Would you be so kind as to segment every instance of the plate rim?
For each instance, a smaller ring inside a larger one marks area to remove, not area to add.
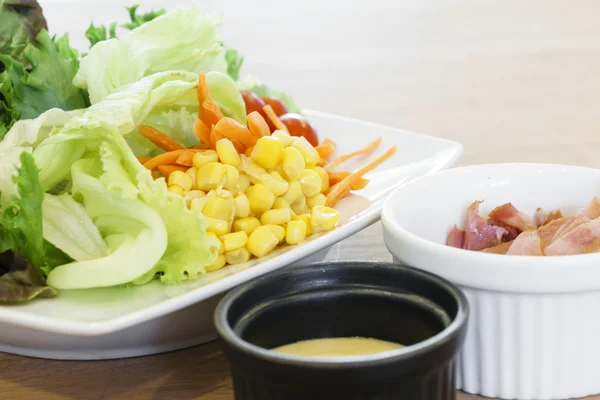
[[[118,317],[97,322],[86,322],[64,321],[39,315],[19,312],[12,306],[0,306],[0,327],[5,324],[15,327],[26,328],[49,333],[76,336],[100,336],[117,332],[193,305],[231,289],[245,282],[289,265],[316,252],[333,245],[366,228],[380,219],[384,201],[397,187],[393,187],[372,203],[361,218],[350,221],[340,229],[336,229],[318,239],[297,247],[264,262],[265,266],[259,270],[257,265],[203,286],[191,290],[183,294],[140,309]],[[449,156],[431,168],[424,176],[449,168],[462,156],[464,146],[460,143],[447,139],[406,130],[392,126],[324,112],[308,110],[302,112],[309,115],[393,130],[412,137],[425,138],[448,145]]]

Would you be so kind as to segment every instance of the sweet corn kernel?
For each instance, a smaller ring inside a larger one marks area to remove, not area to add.
[[[265,136],[258,139],[250,156],[253,160],[264,168],[275,168],[279,163],[281,159],[283,151],[283,144],[279,139],[269,136]]]
[[[238,192],[241,193],[245,193],[251,183],[249,177],[243,174],[240,174],[237,183],[236,187]]]
[[[300,182],[303,194],[308,197],[313,196],[321,192],[321,179],[318,173],[314,171],[309,169],[305,169],[301,174],[300,178]]]
[[[199,213],[201,213],[203,208],[206,203],[206,202],[205,198],[193,198],[190,203],[189,205],[189,209],[194,212]]]
[[[205,191],[209,190],[216,189],[223,184],[225,179],[226,171],[225,165],[217,162],[211,162],[203,165],[198,168],[197,175],[197,188]],[[196,153],[195,157],[199,153]]]
[[[229,223],[223,220],[219,219],[206,217],[207,225],[207,232],[212,232],[218,236],[222,236],[230,232],[230,228]]]
[[[326,204],[327,198],[324,194],[320,193],[319,193],[315,195],[307,198],[306,203],[308,208],[311,209],[316,206],[323,206]]]
[[[230,191],[233,191],[237,189],[237,183],[239,179],[240,175],[238,169],[235,167],[231,165],[225,165],[225,176],[226,178],[224,188]]]
[[[309,210],[306,203],[306,197],[302,196],[301,195],[291,206],[292,210],[297,214],[302,214],[309,213]]]
[[[218,253],[219,255],[224,254],[225,251],[223,243],[217,236],[215,233],[211,232],[207,232],[207,235],[215,238],[218,242]]]
[[[291,214],[291,210],[288,208],[283,208],[279,209],[272,209],[264,212],[261,217],[261,223],[264,225],[282,225],[290,221],[292,217]]]
[[[277,239],[278,239],[279,243],[283,243],[285,239],[286,230],[283,226],[270,224],[268,225],[263,225],[266,227],[270,229]]]
[[[329,176],[326,170],[321,167],[317,166],[314,167],[311,167],[310,170],[317,172],[321,179],[321,192],[325,192],[329,187]]]
[[[299,243],[305,240],[307,233],[307,225],[305,221],[301,220],[294,220],[296,221],[291,221],[287,224],[286,229],[286,233],[285,238],[287,243],[291,245]]]
[[[240,163],[240,159],[239,155],[232,142],[228,138],[224,138],[217,141],[216,146],[216,150],[218,157],[222,163],[230,165],[236,167],[238,167]]]
[[[279,139],[282,143],[284,148],[286,148],[291,145],[294,139],[288,132],[281,130],[277,130],[271,134],[271,138],[272,137]]]
[[[261,213],[270,210],[275,200],[275,196],[269,188],[263,184],[260,183],[255,185],[248,188],[246,194],[250,202],[250,207],[252,212],[257,213]]]
[[[250,202],[246,194],[242,193],[238,193],[235,199],[235,217],[238,218],[248,217],[251,212],[250,206]]]
[[[261,225],[260,221],[255,217],[244,217],[246,218],[241,218],[233,222],[233,230],[236,232],[242,231],[246,232],[249,236],[253,231]]]
[[[285,200],[290,204],[292,204],[299,198],[303,195],[301,185],[299,181],[293,181],[289,183],[289,187],[287,191],[282,195],[281,194],[281,198]]]
[[[218,162],[218,156],[216,151],[212,150],[204,150],[195,153],[192,159],[194,167],[199,168],[205,164]]]
[[[272,191],[275,196],[279,196],[285,193],[289,188],[289,183],[283,179],[279,173],[273,170],[270,174],[265,174],[260,178],[260,182],[266,186]]]
[[[185,197],[192,199],[198,199],[202,198],[206,196],[205,192],[204,192],[200,190],[192,190],[185,192]]]
[[[176,185],[172,185],[168,186],[168,191],[173,194],[176,194],[180,196],[184,196],[185,191],[184,190],[181,186],[174,184]]]
[[[305,168],[306,164],[301,152],[297,148],[293,147],[289,147],[284,150],[281,163],[281,167],[284,175],[288,180],[295,180],[299,179],[300,175]]]
[[[216,259],[214,263],[210,265],[205,267],[206,272],[213,272],[218,270],[224,267],[226,263],[226,259],[224,255],[220,254]]]
[[[225,251],[227,252],[231,251],[236,250],[245,246],[248,238],[248,234],[244,231],[240,231],[236,232],[227,234],[222,237],[223,242]]]
[[[314,229],[320,228],[325,230],[329,230],[333,229],[340,219],[340,215],[338,211],[332,208],[324,206],[316,206],[312,208],[311,217],[311,223]]]
[[[289,202],[283,198],[282,197],[278,197],[273,204],[272,209],[280,209],[284,208],[291,209],[291,206]]]
[[[259,258],[264,256],[271,251],[278,245],[279,241],[277,237],[269,227],[260,226],[251,233],[248,238],[247,248],[251,254]]]
[[[203,209],[202,213],[207,217],[219,219],[224,221],[228,221],[230,220],[234,210],[233,209],[231,199],[223,197],[215,197],[208,200]]]
[[[307,166],[313,166],[317,165],[320,160],[320,157],[317,151],[305,138],[301,136],[294,139],[291,146],[297,148],[301,153],[304,159]]]
[[[196,184],[197,180],[196,176],[197,172],[197,169],[193,167],[190,167],[186,172],[186,173],[192,180],[192,189],[197,189]]]
[[[313,232],[311,220],[311,215],[309,214],[301,214],[294,217],[293,216],[293,221],[301,221],[305,222],[307,231],[306,232],[306,236],[309,236],[313,234]]]
[[[251,257],[251,255],[247,248],[243,247],[238,249],[230,251],[225,253],[225,258],[228,264],[234,265],[243,263],[248,261]]]
[[[188,191],[192,189],[193,183],[191,177],[184,172],[180,171],[173,171],[168,178],[168,186],[176,185],[180,186],[184,191]]]

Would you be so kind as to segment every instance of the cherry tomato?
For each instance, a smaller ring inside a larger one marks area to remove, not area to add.
[[[262,115],[268,125],[271,132],[274,132],[276,129],[262,108],[265,106],[265,102],[257,95],[251,92],[241,91],[242,95],[246,108],[246,115],[254,111],[255,111]]]
[[[251,92],[241,91],[242,95],[246,108],[246,114],[256,111],[264,115],[263,108],[266,104],[260,97],[255,94]]]
[[[319,141],[318,136],[316,131],[304,117],[300,115],[292,113],[288,113],[279,117],[281,121],[287,128],[291,136],[304,136],[311,145],[317,146]]]
[[[280,117],[281,116],[288,113],[287,107],[285,105],[282,101],[274,97],[270,97],[266,96],[261,98],[266,104],[271,106],[273,109],[276,115]]]

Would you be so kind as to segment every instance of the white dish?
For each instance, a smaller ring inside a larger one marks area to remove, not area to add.
[[[76,359],[93,359],[126,357],[161,352],[204,342],[213,338],[212,313],[218,299],[226,291],[243,282],[311,256],[319,259],[318,252],[366,227],[379,219],[383,200],[396,187],[412,179],[450,166],[462,153],[462,145],[450,141],[412,133],[393,128],[315,112],[305,112],[323,138],[329,137],[338,144],[337,153],[345,153],[365,145],[377,137],[383,137],[382,150],[396,143],[399,152],[367,177],[372,181],[366,188],[341,201],[337,207],[341,214],[340,225],[332,231],[309,240],[297,246],[281,249],[260,260],[227,267],[198,279],[178,285],[165,285],[155,282],[140,287],[99,289],[61,292],[57,298],[34,301],[23,305],[0,307],[0,351],[47,358]],[[350,163],[344,167],[353,168],[360,164]]]
[[[482,214],[501,204],[511,202],[522,211],[532,216],[538,206],[548,210],[560,208],[565,215],[571,215],[598,194],[600,187],[600,170],[568,166],[536,164],[499,164],[456,168],[415,180],[398,189],[386,199],[382,215],[386,246],[398,261],[439,275],[457,284],[466,294],[470,302],[471,312],[466,341],[458,361],[457,372],[457,386],[467,392],[506,399],[563,399],[600,393],[597,362],[600,357],[600,322],[594,315],[600,304],[600,254],[553,257],[511,256],[473,252],[445,246],[446,234],[452,225],[464,226],[465,210],[475,200],[484,200],[481,209]]]

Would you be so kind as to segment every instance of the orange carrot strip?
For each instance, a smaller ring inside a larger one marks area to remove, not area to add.
[[[288,132],[288,131],[287,127],[283,124],[270,105],[264,105],[263,109],[265,113],[272,123],[276,128],[276,129],[281,130]]]
[[[153,157],[137,157],[138,161],[142,164],[143,164],[150,160]]]
[[[161,132],[149,126],[140,126],[139,131],[140,134],[149,140],[154,144],[167,152],[182,149],[183,147],[173,139]]]
[[[185,172],[190,168],[186,167],[179,166],[173,165],[159,165],[157,168],[161,174],[162,173],[165,177],[168,177],[172,172],[177,171]]]
[[[211,149],[212,148],[210,144],[206,143],[201,143],[195,146],[194,145],[194,149],[203,150]]]
[[[325,139],[321,144],[315,147],[321,158],[328,158],[332,156],[334,152],[336,147],[334,142],[329,139]]]
[[[270,129],[267,123],[261,114],[256,111],[254,111],[247,115],[247,121],[248,127],[251,132],[257,139],[265,136],[269,136],[271,133]]]
[[[395,145],[394,145],[384,153],[368,164],[358,169],[338,183],[327,195],[327,200],[326,205],[332,207],[342,198],[349,194],[352,189],[352,183],[359,178],[361,178],[367,173],[374,169],[396,153],[397,149]]]
[[[368,185],[369,181],[370,180],[361,177],[352,181],[351,186],[351,190],[359,190],[363,189]]]
[[[144,163],[144,167],[151,170],[155,169],[158,165],[166,165],[175,163],[178,158],[186,149],[181,149],[161,154]]]
[[[380,144],[382,139],[378,138],[363,148],[358,150],[341,156],[335,159],[329,163],[323,168],[329,172],[342,163],[360,155],[369,154],[373,152],[378,148]]]
[[[193,166],[193,157],[196,152],[201,151],[198,149],[187,149],[177,158],[176,163],[177,164],[182,166],[191,167]]]
[[[223,117],[223,115],[217,105],[213,102],[206,80],[206,75],[201,71],[198,76],[198,80],[197,95],[199,103],[199,118],[208,128],[217,123],[219,119]]]
[[[152,171],[151,174],[153,179],[155,180],[161,177],[160,173],[157,171]]]
[[[218,121],[218,122],[213,128],[216,132],[217,136],[220,135],[226,138],[237,141],[246,147],[251,147],[256,143],[257,139],[250,131],[240,123],[232,118],[224,117]]]
[[[193,127],[193,131],[197,138],[200,140],[201,144],[206,144],[210,145],[210,129],[199,119],[197,119],[194,123]]]
[[[330,185],[334,185],[339,182],[341,181],[351,174],[349,171],[341,171],[337,172],[331,171],[332,172],[328,172]]]

